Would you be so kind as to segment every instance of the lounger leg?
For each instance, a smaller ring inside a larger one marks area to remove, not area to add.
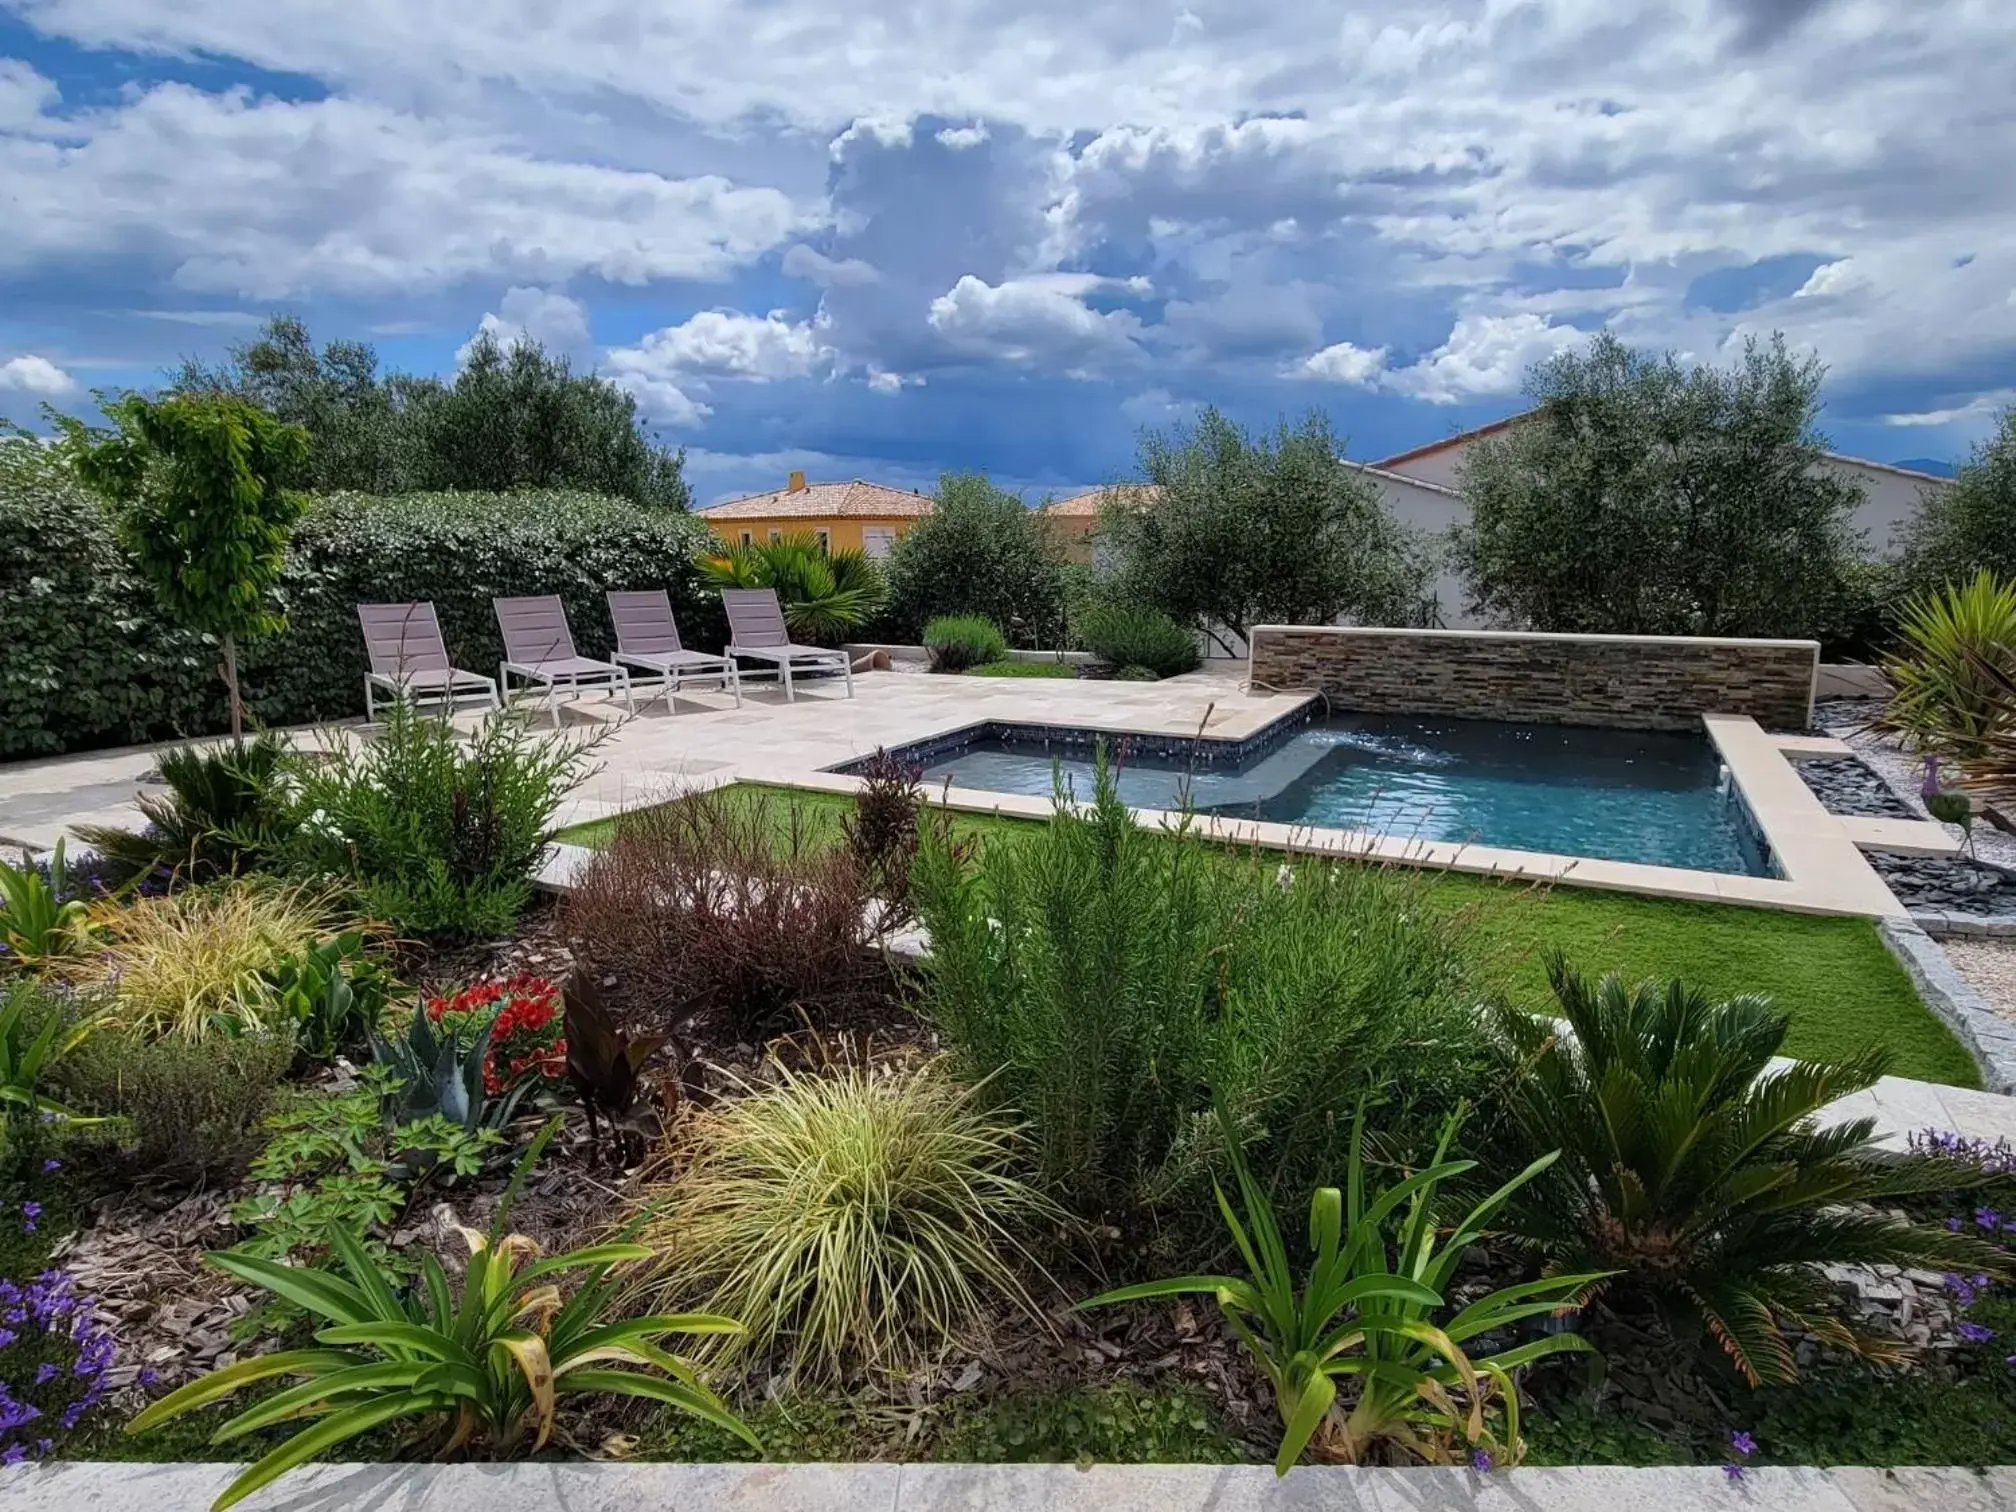
[[[731,658],[727,661],[725,679],[730,690],[733,694],[736,707],[743,707],[743,701],[739,678],[739,668]]]
[[[373,685],[370,677],[366,676],[364,680],[367,724],[375,722],[375,712],[373,696]]]
[[[554,728],[558,730],[561,725],[558,708],[559,699],[558,695],[559,679],[549,679],[547,683],[547,706],[550,719]]]
[[[635,715],[634,693],[628,669],[619,668],[626,705],[626,710],[630,715]]]
[[[788,702],[795,702],[795,691],[792,674],[791,660],[787,657],[781,661],[781,671]]]
[[[854,698],[855,694],[852,674],[851,659],[843,651],[842,662],[845,680],[846,694],[849,699]]]

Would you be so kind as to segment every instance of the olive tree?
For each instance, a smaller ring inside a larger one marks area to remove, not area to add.
[[[1344,615],[1366,624],[1407,625],[1424,619],[1431,562],[1420,541],[1392,516],[1369,481],[1341,461],[1341,449],[1323,413],[1313,410],[1296,426],[1282,421],[1272,433],[1251,434],[1214,408],[1205,409],[1194,424],[1141,434],[1138,466],[1144,483],[1110,490],[1101,510],[1099,533],[1107,574],[1102,587],[1115,597],[1157,610],[1209,636],[1227,653],[1259,623],[1329,623]]]
[[[182,626],[219,639],[233,737],[242,736],[243,711],[238,678],[238,644],[284,627],[272,593],[284,569],[287,542],[306,505],[290,486],[306,463],[310,443],[303,427],[281,423],[244,399],[213,393],[173,396],[156,401],[132,393],[104,406],[110,429],[88,427],[71,417],[50,413],[78,476],[113,502],[121,540],[170,619]]]
[[[1838,629],[1858,593],[1859,536],[1852,523],[1862,490],[1821,467],[1827,443],[1816,427],[1823,366],[1789,356],[1782,339],[1748,343],[1732,367],[1692,366],[1634,351],[1606,333],[1534,367],[1526,385],[1535,413],[1467,449],[1458,476],[1471,516],[1454,534],[1452,559],[1467,579],[1473,610],[1525,628],[1569,632],[1817,637]]]
[[[946,473],[940,479],[931,513],[919,519],[895,545],[886,567],[890,616],[899,632],[914,637],[930,619],[945,615],[978,615],[989,619],[1015,643],[1032,647],[1056,640],[1061,619],[1062,577],[1060,565],[1041,533],[1040,522],[1022,500],[994,486],[983,473]]]
[[[2016,404],[2002,411],[1994,435],[1976,448],[1948,487],[1926,489],[1917,512],[1903,532],[1901,575],[1908,586],[1917,591],[1936,590],[1948,584],[1965,584],[1983,569],[2003,579],[2016,579]]]

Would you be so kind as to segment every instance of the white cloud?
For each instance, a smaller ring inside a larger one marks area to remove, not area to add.
[[[959,151],[977,146],[989,140],[989,133],[984,123],[976,123],[969,126],[943,128],[935,134],[938,142],[950,150]]]
[[[478,332],[490,334],[506,351],[525,341],[541,344],[549,353],[579,358],[592,351],[588,311],[581,302],[555,290],[515,286],[505,290],[498,311],[484,314]],[[457,352],[457,364],[466,364],[474,344],[474,337]]]
[[[1306,357],[1297,371],[1304,377],[1365,387],[1373,385],[1385,371],[1388,347],[1363,348],[1346,341],[1332,344]]]
[[[1540,316],[1525,312],[1509,315],[1466,315],[1459,317],[1444,344],[1409,366],[1388,372],[1382,386],[1432,403],[1445,404],[1518,392],[1530,366],[1587,339],[1584,333],[1574,328],[1554,325]]]
[[[1869,287],[1868,282],[1852,258],[1825,263],[1815,269],[1792,297],[1797,298],[1815,298],[1834,297],[1859,292]]]
[[[26,354],[0,362],[0,390],[12,391],[48,398],[53,398],[77,392],[80,386],[76,380],[59,366],[40,355]]]
[[[1088,363],[1137,354],[1136,338],[1143,327],[1139,317],[1127,310],[1097,311],[1086,304],[1083,296],[1108,281],[1088,275],[1054,274],[1004,280],[998,287],[968,273],[930,304],[929,325],[962,352],[1017,362],[1041,360],[1081,370]]]
[[[637,346],[614,348],[609,354],[610,367],[617,372],[674,372],[695,377],[765,381],[808,376],[830,356],[810,323],[791,321],[783,310],[758,317],[730,309],[698,312],[683,323],[647,334]]]
[[[707,175],[683,178],[539,156],[489,130],[346,98],[291,102],[160,84],[109,107],[41,118],[38,130],[0,134],[0,176],[9,184],[8,234],[0,239],[0,274],[68,264],[78,257],[138,251],[167,259],[180,286],[272,300],[311,291],[384,294],[483,276],[546,282],[585,272],[622,284],[669,278],[719,279],[784,241],[811,220],[782,192]]]
[[[923,387],[927,380],[921,375],[903,374],[871,367],[866,374],[865,384],[873,392],[885,395],[896,395],[907,387]]]
[[[1954,425],[1979,426],[1998,417],[2004,409],[2016,404],[2016,389],[2002,388],[1983,393],[1957,406],[1907,413],[1892,413],[1881,416],[1881,423],[1890,427],[1927,428]]]

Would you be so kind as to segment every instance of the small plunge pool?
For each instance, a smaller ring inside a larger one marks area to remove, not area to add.
[[[1218,744],[1011,727],[986,729],[896,754],[923,765],[926,785],[1047,796],[1060,779],[1079,799],[1091,796],[1094,740],[1105,741],[1119,768],[1119,794],[1130,806],[1174,810],[1188,805],[1200,813],[1728,873],[1772,875],[1765,848],[1705,736],[1431,717],[1350,714],[1316,718],[1279,736],[1203,754]]]

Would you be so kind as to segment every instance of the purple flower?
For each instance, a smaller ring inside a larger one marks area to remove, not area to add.
[[[1954,1297],[1960,1307],[1964,1308],[1972,1305],[1977,1299],[1977,1289],[1974,1283],[1955,1273],[1946,1273],[1944,1280],[1945,1287]]]
[[[42,1203],[30,1201],[22,1203],[21,1210],[24,1233],[33,1234],[37,1229],[37,1222],[43,1210]]]
[[[1958,1216],[1949,1216],[1945,1221],[1945,1225],[1949,1232],[1959,1233],[1963,1226],[1963,1220]]]
[[[1483,1474],[1491,1473],[1494,1467],[1493,1457],[1485,1448],[1479,1448],[1474,1451],[1471,1457],[1471,1467],[1476,1473]]]
[[[1727,1463],[1721,1467],[1726,1478],[1732,1482],[1739,1482],[1745,1477],[1745,1467],[1740,1463]]]
[[[1976,1209],[1974,1215],[1974,1220],[1977,1227],[1993,1230],[2001,1226],[2002,1218],[1998,1212],[1990,1208],[1984,1206]]]
[[[18,1442],[7,1444],[4,1450],[0,1450],[0,1466],[12,1466],[20,1463],[27,1457],[27,1445]]]
[[[61,1169],[62,1163],[60,1159],[51,1157],[44,1161],[42,1169],[45,1174],[51,1174]]]
[[[1757,1447],[1754,1437],[1748,1432],[1739,1430],[1731,1432],[1730,1443],[1735,1453],[1747,1457],[1755,1454]]]
[[[1994,1330],[1980,1324],[1969,1321],[1962,1321],[1956,1325],[1956,1332],[1959,1338],[1965,1342],[1977,1344],[1987,1342],[1994,1337]]]

